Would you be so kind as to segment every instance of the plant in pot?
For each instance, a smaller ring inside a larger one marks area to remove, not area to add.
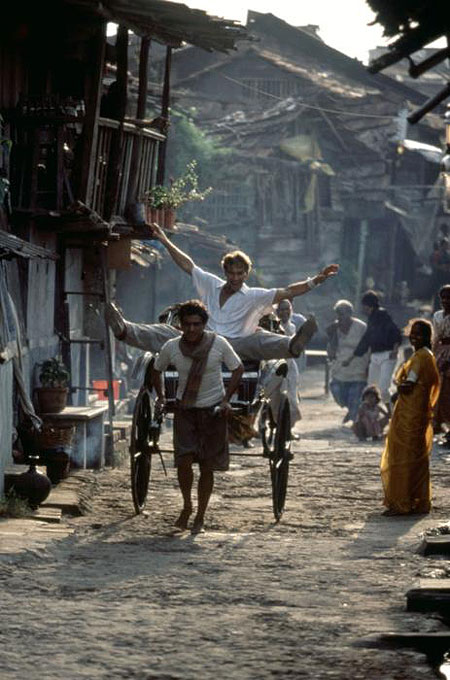
[[[202,191],[199,188],[199,179],[197,171],[197,160],[192,160],[187,164],[185,172],[178,178],[170,180],[170,185],[167,187],[161,185],[157,185],[148,190],[145,195],[145,201],[147,209],[147,221],[151,222],[155,221],[163,227],[167,229],[173,229],[175,222],[175,211],[184,204],[190,201],[202,201],[213,191],[211,186]]]
[[[43,362],[40,366],[39,379],[42,386],[35,389],[40,413],[60,413],[65,407],[67,402],[68,384],[70,374],[68,370],[60,357],[54,357]]]

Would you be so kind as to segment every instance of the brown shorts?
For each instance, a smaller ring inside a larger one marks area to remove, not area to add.
[[[174,413],[174,428],[173,432],[174,452],[174,463],[176,467],[180,464],[180,460],[187,455],[192,455],[196,463],[203,464],[207,463],[212,470],[225,471],[229,469],[229,453],[227,423],[226,415],[213,415],[214,406],[206,408],[190,408],[184,409],[176,407]]]

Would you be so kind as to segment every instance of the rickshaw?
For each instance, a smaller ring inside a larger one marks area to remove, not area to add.
[[[231,452],[231,456],[243,456],[267,458],[271,482],[273,514],[277,522],[281,519],[285,506],[290,462],[293,457],[291,450],[291,425],[289,400],[285,387],[288,366],[284,360],[268,362],[244,362],[244,372],[237,392],[232,399],[232,412],[229,424],[232,442],[243,442],[253,434],[259,437],[261,444],[261,453]],[[170,449],[161,449],[160,439],[163,422],[166,416],[174,411],[178,381],[177,371],[170,367],[164,373],[166,404],[164,412],[155,411],[152,383],[152,369],[154,358],[149,352],[141,360],[141,370],[144,374],[143,383],[139,390],[134,407],[129,451],[132,497],[136,514],[142,514],[146,507],[150,485],[153,459],[158,456],[167,476],[163,454],[174,452]],[[277,382],[277,402],[270,398],[271,388]],[[225,385],[232,375],[224,369],[222,375]],[[257,432],[251,425],[257,422]]]

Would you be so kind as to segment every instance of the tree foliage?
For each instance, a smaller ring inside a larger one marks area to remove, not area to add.
[[[195,123],[193,119],[186,112],[172,111],[171,118],[171,125],[168,137],[167,164],[167,180],[181,176],[186,172],[186,168],[194,159],[197,163],[196,170],[200,186],[210,185],[214,188],[215,181],[219,181],[226,165],[227,157],[229,153],[228,149],[221,147],[212,139],[207,136]]]
[[[437,26],[443,35],[450,26],[450,9],[448,0],[434,0],[430,2],[423,0],[367,0],[367,3],[376,15],[375,22],[381,24],[384,28],[384,35],[390,37],[402,35],[406,35],[412,30],[418,27],[434,39]]]

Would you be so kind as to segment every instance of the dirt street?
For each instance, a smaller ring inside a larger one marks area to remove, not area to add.
[[[273,678],[415,680],[435,677],[424,656],[412,651],[390,651],[357,647],[355,642],[375,633],[443,630],[443,626],[437,617],[405,612],[405,592],[445,563],[416,553],[422,532],[450,520],[450,453],[435,453],[433,458],[434,508],[430,517],[383,517],[379,475],[380,443],[358,443],[349,430],[341,428],[342,411],[323,394],[321,373],[309,371],[306,378],[301,441],[295,443],[286,512],[280,524],[273,524],[267,463],[260,458],[233,458],[230,472],[218,475],[205,535],[172,536],[172,524],[180,505],[172,467],[167,482],[156,460],[148,516],[134,517],[126,467],[92,474],[84,484],[83,494],[90,499],[87,515],[65,520],[76,532],[35,549],[0,557],[1,602],[0,623],[0,676],[9,680],[60,680],[134,678],[141,680],[185,680],[229,678],[259,680]]]

